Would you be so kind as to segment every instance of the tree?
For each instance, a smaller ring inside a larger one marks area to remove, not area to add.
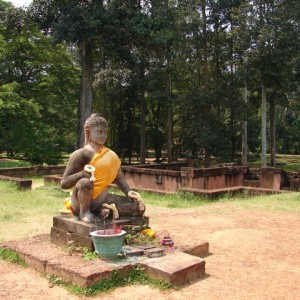
[[[0,29],[0,63],[2,71],[0,77],[0,104],[1,126],[0,137],[4,145],[3,149],[12,157],[19,157],[27,159],[34,163],[42,163],[55,164],[61,161],[61,151],[72,149],[74,137],[70,130],[75,122],[76,91],[78,84],[78,69],[73,63],[70,56],[65,50],[64,45],[54,45],[50,37],[46,37],[33,25],[27,23],[24,11],[20,9],[10,9],[5,12]]]
[[[291,78],[291,73],[293,58],[297,52],[297,46],[294,41],[297,39],[297,26],[294,18],[290,12],[291,6],[290,1],[273,0],[273,1],[262,1],[246,1],[241,5],[239,10],[240,14],[237,19],[239,23],[238,31],[240,38],[240,47],[239,52],[244,51],[243,59],[247,58],[247,63],[248,69],[252,69],[252,83],[254,88],[258,90],[258,82],[260,82],[261,107],[261,131],[261,147],[262,167],[267,166],[267,161],[266,156],[268,148],[267,137],[267,118],[268,102],[270,109],[270,123],[271,151],[271,165],[275,167],[276,145],[276,122],[275,118],[276,106],[285,102],[284,98],[288,88],[288,83]]]
[[[66,42],[78,46],[79,59],[82,71],[81,78],[80,96],[78,110],[78,132],[77,147],[83,146],[84,142],[84,131],[83,129],[85,120],[89,117],[92,111],[92,102],[93,92],[92,88],[93,80],[93,44],[95,40],[99,39],[104,35],[109,34],[110,26],[113,26],[108,11],[105,6],[105,1],[93,0],[89,1],[79,0],[68,1],[52,0],[48,1],[42,0],[34,0],[30,8],[30,13],[34,21],[38,23],[44,31],[53,35],[57,42]]]
[[[298,58],[297,31],[299,23],[299,13],[292,9],[292,5],[299,6],[297,0],[248,1],[244,0],[226,1],[205,0],[201,1],[156,1],[152,0],[140,1],[125,0],[103,1],[53,1],[35,0],[31,14],[40,24],[46,35],[51,33],[57,41],[66,41],[71,49],[76,48],[82,71],[81,107],[79,111],[79,117],[85,114],[83,109],[102,111],[110,121],[111,133],[109,141],[112,147],[130,157],[133,150],[139,153],[141,163],[145,162],[147,148],[155,149],[157,162],[162,148],[167,145],[170,162],[174,146],[184,151],[190,150],[198,157],[204,157],[205,166],[211,165],[213,156],[216,160],[229,161],[237,160],[241,147],[241,124],[247,116],[249,149],[255,153],[264,148],[264,153],[269,150],[268,143],[257,145],[262,136],[266,136],[270,125],[271,157],[275,158],[275,137],[283,134],[285,116],[280,119],[280,131],[275,131],[282,106],[288,107],[291,101],[296,101],[294,94],[297,84],[291,84]],[[261,112],[262,91],[266,91],[266,102],[265,111],[270,113],[270,121],[265,116],[264,135],[259,134],[258,116]],[[249,100],[245,105],[244,96],[246,74]]]
[[[166,85],[168,75],[166,71],[165,62],[170,51],[169,46],[173,37],[172,32],[173,21],[166,4],[155,1],[114,1],[111,10],[112,18],[117,20],[115,30],[109,37],[104,37],[99,53],[105,55],[105,66],[101,65],[99,69],[96,62],[96,70],[101,77],[101,80],[105,80],[103,74],[110,76],[110,74],[123,73],[127,75],[125,80],[123,76],[113,77],[118,80],[118,85],[113,83],[116,91],[130,90],[132,99],[129,107],[126,98],[123,100],[118,97],[118,101],[125,101],[128,106],[120,106],[124,109],[123,114],[127,115],[126,109],[132,111],[132,106],[138,107],[136,117],[139,117],[140,140],[137,144],[139,145],[140,162],[144,164],[146,157],[146,149],[153,140],[147,139],[149,133],[157,132],[152,117],[149,112],[156,109],[152,104],[157,101],[161,102],[157,104],[166,106],[165,95],[167,94]],[[152,96],[155,88],[152,84],[158,83],[153,79],[153,74],[163,74],[160,78],[163,84],[159,84],[159,88],[164,90],[159,93],[161,97]],[[107,96],[111,87],[101,84],[97,79],[97,86],[104,88]],[[161,151],[162,145],[157,145],[158,141],[163,142],[159,139],[154,139],[157,152]],[[120,119],[113,119],[118,123]],[[111,97],[110,102],[115,101]],[[110,93],[111,96],[117,93]],[[115,110],[113,114],[118,114]],[[99,60],[102,61],[104,56]],[[115,71],[119,68],[119,72]]]

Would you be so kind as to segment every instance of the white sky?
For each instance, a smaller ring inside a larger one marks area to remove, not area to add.
[[[10,2],[16,7],[20,7],[27,6],[33,1],[31,0],[3,0],[6,2]]]

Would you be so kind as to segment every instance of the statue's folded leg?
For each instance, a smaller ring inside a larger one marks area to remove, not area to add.
[[[119,213],[119,217],[142,216],[143,216],[146,208],[142,201],[135,201],[128,198],[124,196],[121,196],[109,194],[106,199],[105,203],[111,204],[115,204],[117,209]]]

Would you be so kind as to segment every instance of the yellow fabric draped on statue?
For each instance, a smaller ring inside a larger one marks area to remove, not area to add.
[[[106,188],[113,182],[116,177],[121,164],[121,162],[117,154],[108,148],[103,146],[93,157],[89,164],[95,167],[94,177],[95,176],[93,195],[92,198],[93,200]]]

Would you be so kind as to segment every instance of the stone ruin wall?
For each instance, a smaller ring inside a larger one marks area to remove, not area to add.
[[[281,169],[273,168],[255,169],[251,169],[247,167],[230,164],[209,168],[197,168],[189,167],[188,161],[183,163],[161,164],[153,164],[122,166],[123,172],[127,181],[132,188],[139,190],[152,191],[162,193],[175,193],[181,189],[198,189],[205,190],[224,189],[239,186],[243,186],[257,188],[271,189],[276,191],[283,190],[300,191],[300,172],[287,172]],[[4,177],[8,176],[12,178],[21,178],[33,176],[44,176],[45,183],[54,183],[59,184],[65,166],[32,166],[34,167],[11,168],[0,169],[0,176]]]

